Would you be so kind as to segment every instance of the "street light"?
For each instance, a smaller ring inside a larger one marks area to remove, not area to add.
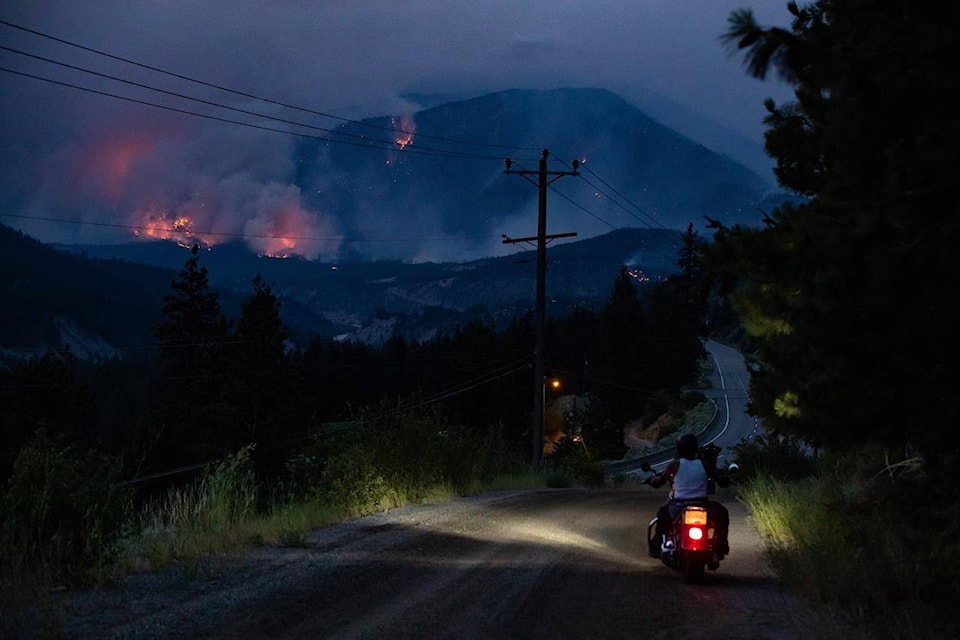
[[[544,377],[542,386],[541,407],[540,421],[537,437],[539,441],[537,445],[539,449],[537,453],[537,461],[535,470],[539,471],[542,466],[543,457],[545,425],[546,405],[546,389],[548,385],[554,390],[559,389],[561,385],[561,381],[556,378],[549,379]]]

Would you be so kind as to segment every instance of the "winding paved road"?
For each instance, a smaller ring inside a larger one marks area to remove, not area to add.
[[[699,436],[700,444],[714,443],[722,449],[718,459],[722,462],[729,454],[730,448],[745,438],[752,437],[759,429],[756,419],[747,414],[749,375],[743,357],[738,351],[715,341],[706,341],[705,346],[715,365],[707,378],[708,386],[700,391],[716,404],[717,411],[712,421]],[[613,462],[607,465],[607,475],[628,474],[639,471],[641,463],[648,462],[655,467],[661,466],[671,459],[675,452],[671,447],[663,451],[628,460]]]
[[[732,446],[744,439],[753,436],[759,428],[756,418],[747,415],[747,406],[749,402],[749,374],[742,355],[736,350],[714,341],[708,341],[705,346],[714,361],[715,367],[709,378],[710,386],[703,390],[704,394],[715,402],[718,408],[718,416],[701,436],[702,443],[712,442],[723,449],[724,453]]]

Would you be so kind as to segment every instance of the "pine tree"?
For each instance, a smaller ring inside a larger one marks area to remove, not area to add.
[[[200,247],[195,244],[178,277],[171,282],[172,292],[164,297],[163,311],[166,317],[154,330],[158,341],[158,359],[163,378],[159,401],[145,422],[146,434],[141,434],[141,443],[152,443],[149,456],[156,465],[195,463],[227,453],[236,440],[234,434],[236,427],[225,391],[227,378],[230,374],[227,355],[230,324],[221,311],[218,293],[209,287],[206,267],[199,265]]]
[[[253,455],[256,467],[261,474],[274,477],[282,471],[285,460],[297,446],[302,446],[304,435],[309,425],[300,411],[301,390],[291,362],[286,357],[286,342],[288,335],[280,317],[281,302],[258,273],[253,282],[253,293],[243,305],[241,317],[237,326],[235,346],[232,350],[234,361],[230,378],[232,403],[239,428],[235,434],[235,447],[251,443],[256,445]]]
[[[777,160],[776,175],[781,184],[808,199],[800,205],[787,204],[770,213],[764,229],[721,229],[708,253],[713,271],[722,276],[757,350],[751,393],[753,411],[774,431],[798,433],[809,440],[839,446],[867,441],[893,446],[913,445],[927,451],[957,451],[960,439],[955,426],[960,413],[960,400],[946,380],[959,351],[955,333],[960,314],[949,293],[958,270],[960,230],[954,175],[960,157],[960,68],[954,63],[960,50],[960,16],[952,6],[934,11],[925,3],[854,0],[822,0],[803,8],[792,2],[787,6],[794,18],[791,29],[761,29],[747,9],[732,14],[726,41],[744,52],[750,73],[762,79],[771,69],[795,86],[796,101],[782,106],[768,100],[766,149]]]
[[[599,316],[597,348],[590,361],[592,393],[597,399],[593,425],[584,436],[605,458],[616,459],[621,457],[625,449],[623,442],[623,428],[627,422],[639,417],[649,389],[649,363],[645,352],[644,319],[633,277],[627,267],[622,267],[608,301]]]
[[[229,324],[220,309],[218,292],[210,290],[206,266],[200,266],[200,247],[196,243],[191,250],[191,254],[176,279],[171,282],[172,292],[164,297],[163,313],[167,318],[154,330],[159,342],[159,356],[164,365],[176,373],[190,372],[199,373],[216,359],[216,352],[221,349],[229,328]]]

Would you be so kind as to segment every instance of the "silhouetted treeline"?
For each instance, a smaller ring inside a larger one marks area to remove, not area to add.
[[[283,478],[288,460],[321,434],[339,428],[357,428],[371,418],[427,407],[439,408],[449,420],[481,435],[495,428],[523,460],[529,456],[532,391],[533,324],[530,315],[518,317],[504,330],[478,319],[422,342],[395,336],[380,346],[318,338],[302,349],[292,346],[279,316],[280,303],[270,286],[257,276],[239,318],[229,319],[222,312],[217,292],[211,289],[198,247],[194,249],[163,299],[163,320],[153,328],[158,345],[154,353],[137,353],[99,363],[80,362],[68,353],[46,353],[0,373],[0,419],[4,425],[0,447],[0,473],[6,478],[17,453],[39,427],[71,438],[78,446],[121,458],[125,477],[143,477],[216,459],[254,442],[254,465],[263,478]],[[626,422],[641,416],[654,391],[678,391],[695,380],[704,330],[703,296],[689,286],[699,275],[687,265],[680,274],[639,297],[632,272],[624,268],[612,283],[612,294],[604,309],[578,308],[568,315],[548,318],[546,363],[549,376],[562,379],[562,393],[590,397],[585,429],[599,454],[610,459],[623,454],[622,429]],[[690,230],[684,239],[686,250],[698,250],[696,234]]]

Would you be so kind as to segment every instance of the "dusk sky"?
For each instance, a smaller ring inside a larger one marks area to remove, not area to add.
[[[785,2],[762,0],[600,0],[592,3],[563,0],[485,1],[254,2],[246,0],[49,2],[34,0],[8,0],[0,6],[0,21],[112,55],[270,100],[352,118],[407,113],[418,108],[399,97],[407,92],[470,95],[510,88],[600,87],[627,97],[655,93],[758,142],[762,140],[765,97],[788,101],[791,90],[770,77],[764,82],[746,76],[740,56],[730,56],[719,41],[732,10],[750,7],[762,25],[788,25]],[[86,242],[130,240],[133,228],[149,220],[168,225],[181,214],[194,216],[205,229],[226,234],[281,235],[292,232],[315,239],[337,237],[339,221],[303,206],[298,187],[289,181],[293,138],[152,108],[16,75],[11,70],[156,103],[176,104],[144,90],[25,56],[22,52],[175,92],[262,111],[265,105],[117,61],[5,24],[0,26],[0,166],[0,213],[27,217],[0,217],[0,221],[46,242]],[[318,240],[302,252],[312,259],[337,251],[337,242]],[[203,203],[191,202],[189,193],[206,193]],[[94,224],[68,223],[37,218],[80,221]],[[262,242],[259,251],[274,250]]]

